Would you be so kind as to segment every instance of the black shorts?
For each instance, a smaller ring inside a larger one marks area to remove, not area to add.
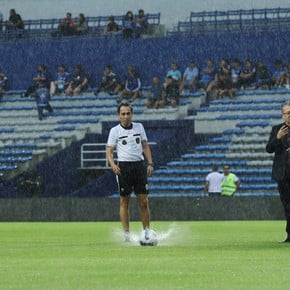
[[[144,165],[143,161],[139,161],[135,162],[119,162],[119,166],[121,173],[121,175],[117,176],[119,191],[121,196],[125,196],[129,195],[134,191],[136,195],[139,194],[148,194],[147,171],[146,167]]]

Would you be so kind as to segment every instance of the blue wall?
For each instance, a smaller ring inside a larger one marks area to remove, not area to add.
[[[71,70],[75,64],[81,64],[91,76],[92,86],[96,85],[96,80],[100,80],[104,66],[110,64],[114,67],[116,72],[123,76],[129,63],[135,65],[143,80],[143,85],[148,85],[155,74],[163,79],[172,61],[177,61],[180,65],[180,70],[184,70],[189,59],[195,58],[199,66],[203,66],[206,59],[210,58],[217,60],[222,57],[238,57],[242,60],[248,57],[254,59],[263,59],[270,68],[276,58],[290,59],[289,39],[290,33],[276,33],[266,32],[258,35],[254,34],[233,34],[179,37],[158,38],[131,40],[113,39],[103,40],[92,37],[64,39],[15,39],[0,44],[0,70],[7,74],[11,89],[23,89],[30,85],[38,64],[45,63],[53,76],[58,64],[63,63]]]

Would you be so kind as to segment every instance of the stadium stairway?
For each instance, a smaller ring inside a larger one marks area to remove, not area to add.
[[[50,156],[72,144],[72,142],[80,140],[88,133],[101,133],[102,127],[101,122],[116,120],[116,116],[117,96],[112,96],[105,94],[101,94],[96,96],[91,93],[85,93],[80,96],[67,97],[62,95],[52,97],[50,102],[55,112],[48,114],[47,112],[43,120],[39,122],[34,98],[22,98],[17,94],[10,92],[2,98],[0,105],[0,176],[6,180],[37,164],[40,161]],[[146,93],[147,88],[144,88],[144,93],[141,98],[133,103],[134,109],[134,120],[150,120],[159,119],[170,120],[181,119],[187,116],[189,110],[195,109],[200,105],[202,94],[185,94],[181,96],[180,106],[177,108],[166,108],[158,110],[150,110],[145,107]]]
[[[230,164],[231,171],[237,175],[241,181],[241,186],[236,195],[244,196],[251,195],[277,195],[277,187],[275,182],[271,178],[272,154],[268,154],[265,150],[266,145],[272,125],[282,121],[280,112],[281,104],[288,99],[288,91],[252,91],[242,92],[234,99],[229,99],[215,100],[211,102],[209,107],[200,107],[197,111],[197,115],[186,118],[195,118],[195,127],[196,133],[212,135],[206,142],[193,148],[179,158],[168,163],[162,168],[156,170],[153,177],[149,178],[150,192],[153,195],[171,194],[197,196],[202,196],[204,187],[205,177],[210,171],[213,164],[218,165],[220,169],[223,164]]]

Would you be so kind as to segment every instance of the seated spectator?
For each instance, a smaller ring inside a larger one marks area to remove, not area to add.
[[[115,23],[115,17],[110,15],[109,20],[104,30],[104,34],[106,35],[110,35],[117,34],[119,31],[119,27],[117,23],[116,21]]]
[[[104,70],[103,75],[101,82],[96,91],[95,94],[96,95],[102,91],[103,91],[110,94],[111,95],[117,94],[119,86],[118,79],[117,75],[113,72],[112,67],[109,65],[107,65]]]
[[[285,69],[284,69],[282,60],[276,60],[275,63],[275,67],[274,71],[272,75],[272,82],[274,87],[279,88],[283,86],[285,79]]]
[[[80,94],[83,90],[87,88],[89,82],[88,78],[81,65],[76,65],[74,69],[74,71],[73,75],[65,92],[67,96],[75,96]]]
[[[8,79],[4,73],[0,73],[0,99],[2,98],[7,89],[8,83]]]
[[[87,34],[89,30],[88,23],[86,19],[84,14],[82,13],[80,13],[78,19],[78,21],[75,26],[75,34],[78,35],[83,35]]]
[[[255,87],[255,81],[256,75],[255,77],[256,71],[256,70],[251,60],[250,59],[246,59],[244,63],[244,66],[240,74],[240,78],[238,82],[238,87],[241,88],[246,89],[246,88],[250,89]]]
[[[219,66],[215,75],[214,80],[211,81],[208,85],[205,91],[206,93],[206,104],[208,104],[210,100],[211,99],[220,98],[226,95],[231,88],[232,88],[231,81],[231,73],[230,66],[227,59],[223,58],[219,61]]]
[[[3,27],[3,15],[1,11],[0,12],[0,33],[2,33]]]
[[[56,93],[60,93],[59,94],[64,92],[68,86],[70,78],[70,76],[69,71],[68,73],[64,64],[60,64],[62,65],[59,65],[58,70],[55,77],[55,80],[50,82],[50,95],[52,96],[56,94]]]
[[[216,99],[221,99],[224,97],[234,98],[234,91],[232,83],[231,76],[229,73],[221,72],[219,73],[218,74],[218,78],[216,90]]]
[[[40,121],[41,120],[43,119],[43,110],[45,109],[52,114],[53,110],[49,102],[50,98],[48,88],[44,87],[40,87],[42,88],[38,88],[33,95],[33,97],[35,97],[38,113],[38,117]]]
[[[260,60],[259,59],[256,63],[256,78],[255,89],[270,89],[271,87],[271,78],[267,68],[265,64]]]
[[[24,24],[21,16],[19,15],[21,14],[16,13],[16,10],[14,9],[10,9],[10,14],[9,19],[6,23],[6,29],[11,30],[25,29],[24,28]]]
[[[164,107],[164,105],[162,101],[162,86],[158,77],[153,77],[152,84],[150,91],[146,100],[146,107],[149,108],[153,108],[158,109],[162,103]]]
[[[75,34],[75,24],[73,20],[72,19],[72,14],[69,12],[67,12],[66,17],[59,23],[57,35],[64,36],[70,36],[74,34]]]
[[[188,67],[185,69],[181,82],[179,90],[181,92],[185,89],[190,91],[191,92],[197,91],[199,73],[199,69],[196,66],[196,64],[194,60],[191,60]]]
[[[285,72],[285,87],[286,89],[290,89],[290,60],[288,60],[286,65]]]
[[[146,32],[148,25],[148,21],[147,17],[144,12],[145,11],[141,9],[138,11],[138,15],[133,20],[135,32],[135,37],[137,38],[141,36],[142,34],[146,33]]]
[[[178,69],[178,64],[176,62],[172,62],[171,65],[170,69],[168,72],[167,71],[166,78],[170,76],[172,77],[174,83],[179,87],[181,82],[182,76],[181,72]]]
[[[128,11],[124,17],[123,22],[122,20],[122,25],[123,27],[122,32],[123,38],[127,38],[125,39],[131,38],[133,37],[134,27],[133,19],[134,19],[132,11]]]
[[[45,65],[43,64],[42,64],[38,66],[36,77],[35,75],[33,78],[33,80],[34,84],[28,88],[22,97],[28,97],[34,93],[35,93],[36,90],[40,88],[49,88],[50,82],[50,78]]]
[[[175,81],[172,76],[168,76],[166,79],[163,89],[162,94],[162,100],[163,101],[159,102],[159,107],[162,108],[169,105],[169,106],[176,107],[179,103],[179,99],[180,95],[179,94],[179,90],[175,83]]]
[[[207,87],[214,79],[216,73],[216,69],[214,65],[212,60],[207,60],[206,65],[202,70],[200,74],[201,75],[200,79],[199,86],[206,91]]]
[[[120,97],[120,101],[127,98],[128,97],[130,98],[129,101],[132,102],[138,98],[140,97],[141,84],[141,80],[138,74],[133,66],[129,66],[128,69],[128,74],[125,81],[125,87],[121,92]]]
[[[233,88],[238,89],[239,89],[238,85],[239,83],[241,71],[241,64],[239,59],[235,58],[232,60],[231,67],[231,79],[233,87]]]

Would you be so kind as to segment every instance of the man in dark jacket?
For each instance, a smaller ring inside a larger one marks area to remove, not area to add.
[[[290,242],[290,100],[282,104],[281,110],[284,122],[278,125],[273,126],[270,135],[268,142],[266,146],[266,151],[269,153],[274,153],[274,157],[272,171],[272,179],[277,181],[280,197],[284,210],[286,221],[286,226],[287,238],[282,242]]]

